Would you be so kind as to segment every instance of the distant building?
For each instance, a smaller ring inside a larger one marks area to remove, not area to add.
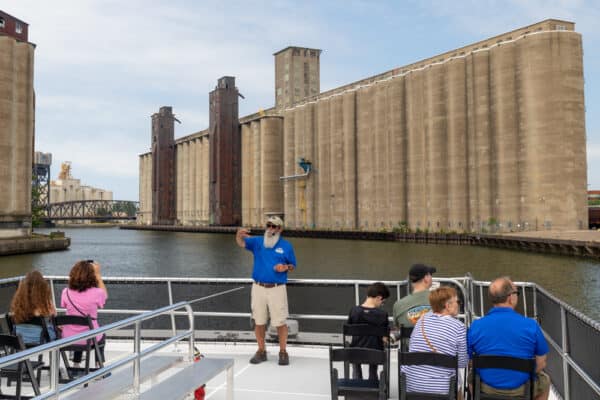
[[[292,46],[275,53],[275,106],[237,119],[237,126],[231,127],[232,118],[224,118],[224,111],[237,108],[237,96],[227,97],[220,108],[210,101],[210,128],[162,143],[172,157],[162,170],[155,167],[164,161],[153,140],[151,151],[140,155],[140,224],[165,224],[150,217],[168,207],[169,224],[194,225],[236,225],[236,219],[219,219],[224,215],[237,215],[237,197],[227,203],[215,194],[218,189],[223,195],[241,185],[241,226],[262,227],[267,215],[284,215],[286,228],[364,231],[493,232],[586,229],[588,225],[586,148],[582,38],[571,21],[548,19],[320,93],[319,72],[321,50]],[[217,89],[235,91],[233,78],[220,78]],[[164,127],[171,132],[173,119],[164,118]],[[224,147],[228,139],[237,146]],[[231,168],[231,175],[219,174]]]
[[[71,174],[71,162],[65,162],[61,164],[61,171],[57,180],[51,181],[50,188],[50,204],[72,201],[97,200],[113,200],[113,192],[108,190],[82,185],[80,179],[74,178]]]
[[[10,36],[16,39],[24,42],[28,42],[28,24],[0,10],[0,34]]]
[[[28,24],[0,10],[0,53],[2,60],[0,67],[0,147],[0,239],[26,237],[31,235],[32,160],[34,151],[34,122],[35,118],[33,77],[34,73],[34,55],[35,45],[28,42]]]

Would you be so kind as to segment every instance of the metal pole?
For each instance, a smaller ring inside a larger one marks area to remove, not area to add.
[[[232,366],[227,369],[227,376],[226,395],[226,399],[229,400],[233,400],[233,391],[234,379],[233,366]]]
[[[172,283],[170,279],[167,283],[168,287],[169,306],[173,304],[173,302]],[[172,311],[170,314],[172,333],[174,335],[176,334],[175,317],[174,313]]]
[[[567,332],[566,321],[566,311],[562,304],[560,306],[561,332],[562,338],[561,342],[563,374],[564,396],[564,400],[570,400],[570,395],[568,371],[568,363],[567,359],[569,351],[568,350]]]
[[[60,349],[56,348],[49,352],[50,372],[50,391],[55,393],[54,398],[59,400],[59,389],[60,365],[59,350]]]
[[[141,355],[140,357],[141,349],[141,322],[136,320],[134,331],[134,350],[136,357],[134,361],[133,370],[134,374],[133,379],[134,393],[136,396],[140,394],[140,383]]]
[[[188,313],[189,327],[191,331],[189,342],[189,361],[192,362],[194,361],[195,345],[195,335],[194,318],[193,311],[190,304],[186,304],[185,307]]]

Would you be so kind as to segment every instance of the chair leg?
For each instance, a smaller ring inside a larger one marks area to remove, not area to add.
[[[38,396],[41,394],[39,386],[39,382],[36,378],[31,364],[28,359],[27,361],[26,359],[25,363],[27,370],[27,372],[31,381],[32,386],[35,394]]]
[[[22,366],[23,362],[18,363],[17,372],[17,377],[16,381],[17,385],[16,384],[15,398],[18,400],[22,399],[21,398],[21,394],[22,376],[22,371],[23,373]]]
[[[63,361],[67,375],[67,378],[72,381],[73,377],[70,370],[71,368],[70,363],[69,365],[68,357],[65,351],[64,350],[60,350],[61,357]]]
[[[85,371],[86,376],[89,372],[90,360],[90,356],[91,350],[90,352],[89,346],[86,352],[85,370]]]
[[[98,345],[96,345],[95,347],[94,345],[95,355],[95,359],[97,364],[102,368],[104,367],[104,360],[102,354]]]

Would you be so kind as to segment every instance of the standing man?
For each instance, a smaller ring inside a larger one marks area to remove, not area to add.
[[[473,322],[468,332],[467,338],[469,354],[472,358],[473,353],[483,355],[495,355],[536,359],[536,374],[534,386],[534,399],[539,400],[548,400],[550,384],[549,376],[542,371],[546,365],[548,346],[539,325],[535,320],[522,316],[514,310],[518,303],[519,292],[511,280],[507,277],[501,277],[493,281],[489,288],[489,297],[494,306],[485,316]],[[526,382],[529,378],[529,374],[522,372],[498,369],[481,369],[479,372],[481,380],[481,389],[484,393],[506,395],[514,397],[523,395]]]
[[[394,321],[396,326],[413,327],[419,318],[432,309],[429,300],[429,291],[433,282],[432,274],[436,272],[436,268],[422,264],[415,264],[410,267],[409,277],[413,290],[411,294],[396,301],[393,308]]]
[[[254,281],[251,293],[251,303],[252,315],[255,325],[255,334],[257,341],[258,349],[254,356],[250,359],[250,363],[257,364],[267,360],[267,356],[265,344],[266,324],[269,318],[272,326],[276,327],[278,332],[280,349],[279,356],[279,365],[289,365],[289,358],[286,348],[288,329],[286,322],[288,315],[288,306],[286,286],[288,272],[296,269],[296,259],[292,245],[280,237],[283,230],[283,220],[279,217],[273,216],[267,219],[265,232],[263,237],[250,237],[248,229],[240,228],[236,234],[236,241],[239,246],[252,252],[254,256],[254,264],[252,277]]]

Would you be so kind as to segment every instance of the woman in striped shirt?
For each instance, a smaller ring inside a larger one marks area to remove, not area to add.
[[[410,339],[409,352],[437,352],[442,354],[457,355],[459,368],[466,368],[468,361],[466,338],[466,329],[463,323],[456,318],[459,311],[459,304],[456,289],[449,287],[441,287],[430,292],[429,299],[432,309],[417,321]],[[449,389],[449,380],[455,373],[453,369],[429,366],[402,366],[402,372],[406,374],[407,382],[407,392],[417,392],[447,394]]]

